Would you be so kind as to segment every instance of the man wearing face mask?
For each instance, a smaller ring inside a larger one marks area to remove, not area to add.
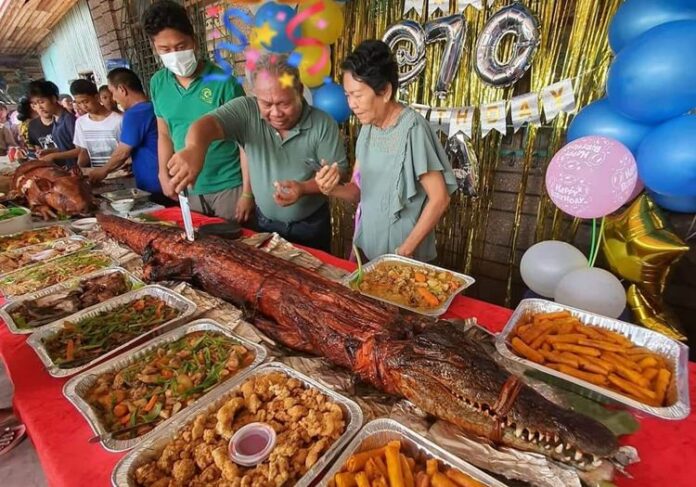
[[[191,124],[201,117],[223,105],[227,102],[245,94],[242,88],[233,77],[223,81],[203,81],[207,75],[224,73],[221,69],[206,59],[197,59],[193,27],[183,6],[171,0],[161,0],[152,4],[144,14],[143,23],[145,32],[151,39],[164,67],[153,76],[150,83],[150,93],[157,119],[159,178],[164,194],[173,199],[177,196],[167,170],[167,164],[175,152],[184,148],[186,135]],[[205,167],[191,192],[190,204],[193,210],[212,216],[243,222],[251,215],[253,208],[253,198],[246,176],[246,169],[240,162],[240,150],[234,141],[219,141],[210,146],[205,155]]]

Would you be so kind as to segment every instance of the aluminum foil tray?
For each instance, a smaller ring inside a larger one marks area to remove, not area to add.
[[[34,251],[49,250],[71,242],[80,242],[82,247],[45,260],[32,262],[17,269],[3,273],[0,273],[0,278],[18,270],[26,269],[57,260],[62,257],[72,255],[78,252],[91,249],[95,246],[94,242],[89,241],[83,237],[74,235],[72,236],[66,237],[51,241],[5,252],[1,254],[10,256],[19,255]]]
[[[392,254],[387,254],[373,260],[363,266],[363,274],[367,273],[374,269],[379,263],[388,262],[400,263],[418,267],[426,268],[433,271],[450,273],[464,283],[438,308],[427,310],[413,308],[388,300],[366,293],[361,293],[374,299],[397,306],[422,315],[434,317],[438,317],[446,312],[457,295],[475,283],[475,279],[473,277],[436,266],[424,263],[408,258]],[[357,270],[342,280],[343,285],[350,287],[349,283],[355,279],[358,271]]]
[[[60,238],[68,237],[74,235],[74,232],[67,227],[63,225],[50,225],[50,226],[39,228],[34,228],[26,230],[12,234],[4,235],[0,236],[0,249],[4,242],[13,237],[29,232],[39,232],[50,228],[59,227],[64,231],[64,237]]]
[[[218,384],[217,388],[255,368],[265,361],[267,354],[266,349],[262,346],[237,335],[226,327],[210,319],[202,319],[177,328],[153,339],[127,353],[122,354],[107,361],[90,370],[75,376],[66,383],[63,390],[65,396],[80,412],[88,422],[96,435],[105,435],[101,442],[105,449],[112,452],[124,451],[132,448],[141,442],[155,435],[187,408],[183,409],[172,417],[160,423],[151,431],[137,438],[122,440],[112,438],[100,420],[97,414],[83,397],[95,383],[99,375],[110,372],[117,372],[137,361],[158,347],[168,343],[172,343],[191,333],[207,331],[218,333],[243,346],[254,353],[254,359],[251,364],[239,371],[225,382]],[[197,402],[205,399],[212,391],[197,400]]]
[[[72,279],[24,296],[17,300],[9,302],[0,307],[0,317],[7,325],[10,332],[14,334],[30,334],[35,332],[50,324],[50,323],[41,326],[30,328],[20,328],[14,321],[11,314],[25,301],[29,301],[69,290],[76,287],[85,280],[106,275],[113,273],[120,273],[126,276],[130,284],[130,290],[134,290],[144,286],[142,281],[124,269],[119,267],[112,267],[96,271],[87,275]],[[87,311],[93,307],[85,308]],[[99,306],[101,303],[94,306]]]
[[[155,285],[151,285],[132,291],[86,310],[81,311],[63,319],[46,326],[32,334],[27,340],[27,344],[34,349],[52,377],[69,377],[102,361],[109,357],[117,355],[135,344],[153,336],[157,336],[183,322],[188,321],[197,308],[193,302],[169,289]],[[62,369],[55,365],[45,349],[43,342],[61,331],[66,321],[76,322],[84,318],[92,317],[144,296],[153,296],[164,300],[167,305],[179,310],[179,316],[133,339],[89,362],[74,368]]]
[[[521,301],[503,330],[496,338],[496,347],[499,353],[507,359],[563,380],[567,383],[569,389],[583,395],[602,400],[608,399],[634,409],[663,419],[678,420],[686,418],[690,412],[688,380],[688,347],[652,330],[542,299],[527,299]],[[673,378],[667,392],[667,396],[672,405],[667,407],[656,407],[645,404],[614,391],[571,376],[528,360],[515,354],[510,348],[509,337],[518,323],[528,315],[534,313],[557,312],[566,310],[585,324],[617,332],[625,336],[638,346],[644,347],[665,357],[674,367]]]
[[[273,372],[280,372],[299,380],[307,387],[317,389],[342,408],[346,424],[344,432],[305,475],[295,485],[299,487],[307,487],[315,484],[318,477],[330,464],[331,460],[344,449],[353,436],[360,430],[363,420],[362,411],[355,402],[331,390],[310,378],[282,364],[274,362],[259,367],[245,374],[236,377],[217,388],[196,404],[170,422],[154,436],[141,443],[128,453],[116,466],[112,474],[112,485],[116,487],[135,487],[134,473],[137,468],[157,457],[171,439],[182,429],[191,424],[199,414],[213,411],[221,407],[231,392],[249,378]]]
[[[400,440],[403,452],[417,461],[423,462],[428,459],[435,458],[449,467],[459,470],[488,487],[506,487],[504,484],[470,464],[443,449],[434,443],[392,419],[382,418],[368,423],[345,449],[341,455],[317,485],[322,486],[327,486],[332,478],[341,471],[348,460],[353,454],[385,446],[389,441]]]
[[[125,199],[129,199],[140,200],[147,199],[151,194],[149,192],[135,188],[129,188],[131,189],[126,189],[103,193],[101,196],[107,200],[112,202]]]
[[[94,255],[103,256],[109,260],[103,268],[114,267],[119,264],[111,257],[103,252],[95,251],[88,251],[84,250],[70,255],[61,256],[50,262],[45,262],[37,265],[19,269],[5,275],[0,278],[0,292],[6,301],[19,299],[25,296],[53,286],[47,286],[43,288],[39,288],[32,292],[19,295],[14,295],[9,293],[5,293],[5,284],[2,282],[9,278],[11,279],[17,276],[22,276],[23,273],[31,272],[43,266],[61,266],[61,259],[67,259],[73,257],[78,254],[92,254]],[[62,283],[58,283],[53,285],[54,286]],[[67,277],[66,280],[61,282],[69,280]]]

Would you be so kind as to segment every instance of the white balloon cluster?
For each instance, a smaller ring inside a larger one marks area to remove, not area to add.
[[[544,297],[553,298],[556,302],[613,318],[620,316],[626,305],[626,295],[622,284],[614,275],[605,270],[588,266],[588,261],[581,251],[567,243],[559,241],[543,241],[532,246],[523,255],[520,265],[521,278],[531,290]]]

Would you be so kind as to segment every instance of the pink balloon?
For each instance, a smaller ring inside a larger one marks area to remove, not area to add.
[[[631,202],[635,199],[643,192],[645,188],[644,184],[640,178],[637,178],[635,186],[633,191],[629,197],[627,203]]]
[[[569,215],[587,219],[603,217],[615,211],[628,202],[638,183],[638,173],[635,159],[629,149],[616,140],[602,136],[587,136],[568,143],[552,159],[547,169],[546,180],[547,192],[556,206]]]

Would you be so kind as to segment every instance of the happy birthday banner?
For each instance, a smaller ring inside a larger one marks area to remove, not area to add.
[[[473,134],[474,117],[478,108],[480,120],[481,135],[485,137],[493,130],[507,136],[507,117],[510,112],[513,127],[515,133],[526,123],[536,125],[541,125],[542,106],[546,124],[550,122],[563,112],[568,113],[574,112],[577,106],[573,83],[574,79],[569,78],[558,82],[544,88],[538,93],[530,93],[517,96],[509,100],[501,100],[477,106],[441,108],[412,103],[411,107],[427,119],[436,131],[441,131],[451,137],[460,132],[471,138]]]
[[[405,0],[404,5],[404,15],[414,10],[419,15],[422,17],[426,4],[429,12],[434,13],[439,10],[443,15],[449,12],[449,0],[428,0],[425,2],[422,0]],[[489,6],[493,4],[495,0],[458,0],[456,6],[457,12],[463,12],[468,6],[472,6],[478,10],[481,10],[485,4]]]

